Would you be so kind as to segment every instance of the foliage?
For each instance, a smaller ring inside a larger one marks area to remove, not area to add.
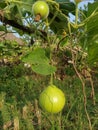
[[[31,63],[32,67],[32,70],[36,72],[37,73],[41,74],[46,75],[50,74],[56,71],[56,68],[54,66],[50,65],[49,64],[50,61],[49,60],[46,56],[45,53],[44,49],[39,48],[35,48],[37,49],[33,50],[33,53],[32,51],[27,54],[27,55],[22,58],[22,61],[25,62]]]
[[[26,130],[36,129],[40,130],[45,129],[53,129],[84,130],[88,129],[91,130],[97,130],[98,126],[98,109],[97,111],[98,103],[97,85],[98,83],[98,31],[98,2],[89,3],[84,9],[78,8],[79,3],[71,2],[68,0],[46,0],[50,10],[49,15],[47,19],[36,22],[34,18],[32,10],[32,6],[36,0],[0,0],[0,31],[4,31],[6,34],[15,32],[24,40],[24,44],[22,45],[15,41],[3,40],[0,39],[0,104],[0,129],[13,129],[17,130],[21,129]],[[67,96],[67,104],[62,112],[55,115],[50,115],[46,113],[39,108],[38,101],[38,94],[49,84],[55,84],[62,89]],[[71,14],[76,18],[71,22],[69,13],[70,14]],[[0,34],[0,38],[3,36]]]
[[[88,127],[88,121],[85,114],[83,103],[83,97],[81,87],[81,83],[79,79],[76,76],[72,78],[67,76],[66,80],[61,81],[56,79],[54,79],[54,83],[66,94],[66,105],[62,112],[55,115],[54,116],[49,114],[42,111],[39,106],[37,101],[39,97],[38,96],[40,93],[47,85],[49,79],[48,75],[46,78],[40,76],[35,73],[29,69],[25,67],[24,68],[22,63],[17,66],[17,65],[10,66],[12,67],[7,66],[3,66],[0,68],[0,72],[2,72],[2,76],[0,73],[0,79],[2,79],[0,83],[0,92],[1,90],[0,97],[0,127],[2,130],[4,126],[8,129],[13,129],[13,127],[15,127],[14,121],[15,123],[15,119],[19,120],[19,128],[24,130],[28,129],[39,129],[52,129],[53,125],[52,119],[54,122],[54,127],[64,130],[65,129],[71,129],[76,130],[76,128],[81,130],[89,128]],[[88,83],[86,90],[87,88],[88,96],[87,94],[88,102],[89,102],[87,106],[89,111],[92,122],[92,125],[95,130],[97,130],[98,125],[97,121],[98,115],[98,111],[97,109],[98,105],[94,106],[92,105],[92,101],[90,97],[90,94],[91,88]],[[97,94],[98,90],[96,85],[96,96],[98,96]]]

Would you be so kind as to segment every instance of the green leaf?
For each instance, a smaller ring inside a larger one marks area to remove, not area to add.
[[[64,16],[62,12],[58,12],[58,13],[55,19],[50,26],[52,30],[56,33],[61,34],[67,27],[67,18],[65,17]],[[52,19],[53,15],[54,14],[56,13],[51,14],[53,13],[50,13]],[[51,22],[51,19],[50,20]]]
[[[65,14],[68,15],[68,13],[76,14],[75,13],[75,5],[72,1],[71,3],[70,0],[56,0],[56,2],[58,2],[60,6],[60,10]]]
[[[12,13],[11,14],[13,20],[17,19],[15,20],[20,24],[22,24],[22,15],[21,10],[19,6],[20,5],[14,5],[13,8],[10,9]],[[12,14],[13,12],[13,16]]]
[[[2,0],[0,0],[0,9],[2,9],[6,7],[6,3]]]
[[[69,14],[70,13],[74,13],[75,11],[75,4],[71,2],[68,0],[56,0],[54,4],[50,2],[50,8],[49,21],[51,24],[50,24],[51,29],[55,32],[53,33],[60,34],[60,36],[65,29],[66,31],[68,27],[67,26],[67,22],[68,22],[67,18]],[[51,21],[52,18],[54,18],[54,21],[53,19],[52,24]]]
[[[37,73],[40,74],[44,75],[48,75],[54,73],[56,71],[56,67],[53,66],[45,63],[42,64],[32,65],[32,70]]]
[[[0,26],[0,31],[5,31],[6,30],[5,26],[1,25]]]
[[[88,3],[88,9],[87,16],[90,16],[96,8],[97,10],[95,11],[98,11],[98,2],[93,2],[95,3]]]
[[[31,52],[30,52],[22,58],[23,63],[24,62],[27,62],[31,64],[36,64],[49,63],[49,59],[46,57],[44,49],[40,48],[36,48]]]
[[[26,16],[28,12],[30,16],[32,13],[32,6],[34,2],[33,0],[23,0],[24,4],[23,3],[20,7],[23,17],[27,17]]]
[[[98,38],[95,40],[96,41],[91,43],[93,44],[89,46],[88,51],[88,61],[90,65],[93,65],[93,63],[98,62]]]
[[[30,52],[26,55],[23,57],[22,56],[22,61],[28,63],[32,64],[31,65],[32,70],[37,73],[40,74],[44,75],[48,75],[55,72],[56,70],[56,68],[54,66],[50,65],[50,61],[46,55],[45,50],[42,48],[36,48],[31,52]]]
[[[88,6],[88,10],[87,14],[88,18],[93,12],[94,14],[89,20],[87,24],[87,30],[88,36],[88,40],[90,43],[92,39],[93,41],[93,37],[96,37],[94,36],[98,34],[98,2],[94,2],[96,3],[90,4]],[[95,14],[94,12],[95,10]]]
[[[90,4],[88,5],[88,9],[87,16],[89,16],[87,17],[92,16],[91,18],[89,20],[87,23],[87,41],[88,55],[88,61],[90,65],[93,65],[93,63],[98,62],[98,2],[94,2],[96,3]],[[93,13],[94,14],[93,17],[92,14]]]

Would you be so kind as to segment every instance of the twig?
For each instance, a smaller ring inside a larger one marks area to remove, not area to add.
[[[31,34],[36,32],[36,29],[23,25],[19,24],[17,21],[13,20],[11,20],[5,17],[4,15],[4,11],[2,10],[0,10],[0,21],[6,25],[7,25],[7,24],[20,30],[24,32],[22,33],[26,33]],[[46,32],[42,30],[38,30],[40,36],[44,39],[46,39],[47,33]]]
[[[57,47],[57,51],[59,49],[60,43],[68,36],[65,36],[58,42]]]
[[[26,26],[22,25],[21,25],[18,23],[16,22],[18,21],[12,20],[7,19],[4,15],[4,12],[0,10],[0,21],[6,24],[10,24],[9,25],[19,29],[23,31],[24,32],[26,32],[30,34],[30,33],[34,33],[35,31],[32,29]]]
[[[89,81],[90,79],[91,88],[92,86],[91,96],[93,100],[93,104],[95,105],[96,104],[95,99],[95,94],[93,81],[91,77],[90,77]]]
[[[39,130],[41,130],[41,112],[39,108],[38,107],[38,102],[35,98],[35,113],[38,120]]]
[[[74,69],[82,84],[83,97],[84,103],[84,107],[85,111],[89,124],[89,130],[92,130],[92,127],[90,117],[87,110],[87,99],[85,89],[85,83],[81,75],[78,71],[76,66],[75,62],[74,58],[75,60],[74,54],[72,50],[72,46],[71,48],[72,60],[72,61]]]

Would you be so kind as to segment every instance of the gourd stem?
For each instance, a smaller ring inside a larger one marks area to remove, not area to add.
[[[75,17],[75,23],[77,27],[78,21],[78,4],[76,4],[76,8]]]
[[[51,74],[50,77],[50,85],[53,85],[53,74]]]
[[[46,23],[47,33],[47,40],[49,45],[50,51],[50,57],[49,55],[50,61],[51,66],[52,64],[52,50],[51,41],[49,37],[48,28],[49,30],[49,24],[48,19],[46,19]],[[51,73],[50,78],[50,83],[48,84],[53,85],[53,73]]]

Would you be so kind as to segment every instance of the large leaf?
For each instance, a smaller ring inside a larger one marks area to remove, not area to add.
[[[57,33],[60,34],[65,30],[66,30],[67,26],[67,21],[68,23],[67,18],[70,12],[71,13],[75,11],[75,4],[71,2],[68,1],[70,0],[65,1],[67,0],[56,0],[56,2],[59,6],[59,7],[55,4],[51,4],[50,2],[50,7],[49,22],[50,22],[53,17],[55,17],[53,21],[50,26],[53,31],[57,34]]]
[[[48,75],[55,72],[56,71],[56,67],[53,66],[45,63],[41,63],[43,64],[38,64],[32,65],[32,70],[37,73],[40,74],[44,75]]]
[[[30,52],[26,55],[23,57],[22,56],[22,61],[28,63],[30,63],[32,67],[32,70],[37,73],[40,74],[44,75],[48,75],[55,72],[56,70],[56,68],[54,66],[50,65],[50,61],[46,55],[45,52],[45,50],[41,48],[36,48],[31,52]]]
[[[90,65],[93,65],[94,62],[98,62],[98,2],[94,2],[96,3],[90,4],[88,6],[88,14],[87,12],[88,17],[91,16],[92,12],[93,13],[96,14],[92,16],[94,17],[91,17],[89,21],[87,23],[87,37],[88,35],[87,39],[88,45],[87,44],[88,48],[88,61]],[[95,13],[94,12],[95,10]]]
[[[93,40],[93,37],[96,37],[94,36],[98,34],[98,2],[94,2],[96,3],[90,4],[88,6],[88,16],[87,14],[88,18],[96,9],[95,15],[92,17],[91,18],[88,22],[87,25],[88,38],[88,42],[89,41]]]
[[[49,59],[46,57],[44,49],[40,48],[38,48],[34,49],[33,51],[31,51],[26,55],[22,58],[23,63],[24,62],[27,62],[31,64],[36,64],[49,63]]]
[[[75,13],[75,5],[72,1],[71,3],[70,0],[56,0],[56,2],[58,2],[60,6],[60,10],[65,14],[68,15],[68,13],[76,14]]]
[[[92,63],[98,62],[98,38],[97,41],[92,43],[93,44],[89,46],[88,51],[88,62],[92,65],[94,64]]]

